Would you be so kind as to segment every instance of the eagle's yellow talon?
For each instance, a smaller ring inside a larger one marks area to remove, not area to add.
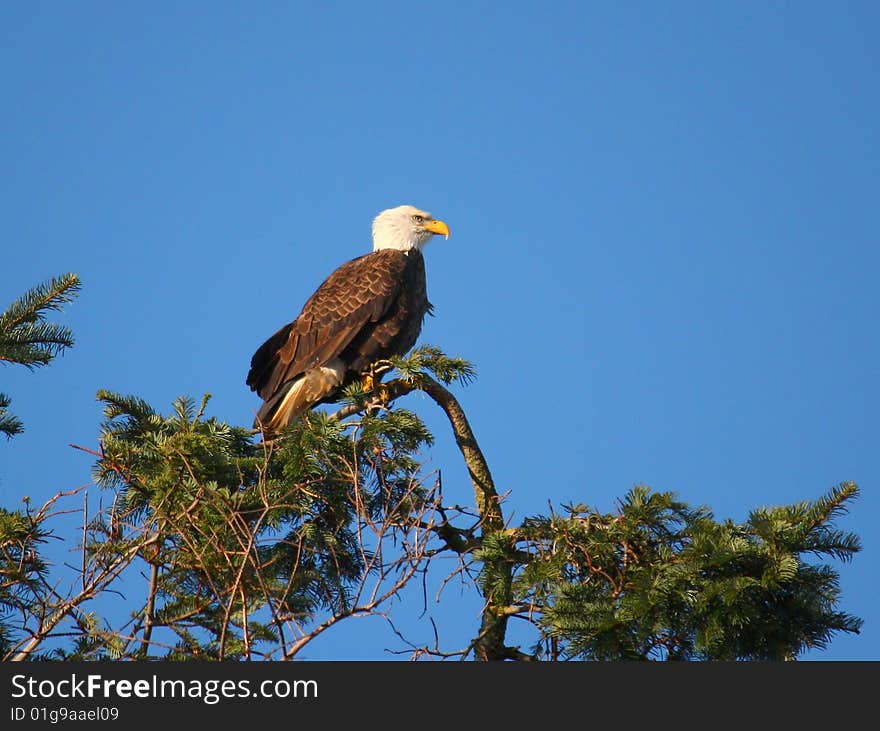
[[[369,373],[364,375],[362,381],[362,385],[365,393],[369,393],[373,391],[375,386],[375,379],[373,374]]]
[[[385,408],[389,402],[391,397],[389,387],[380,381],[374,374],[370,373],[363,376],[362,381],[362,385],[366,394],[370,397],[368,402],[369,408]]]

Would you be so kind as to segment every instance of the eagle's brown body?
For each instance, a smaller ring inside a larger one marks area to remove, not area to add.
[[[415,343],[430,305],[427,298],[424,260],[420,250],[381,249],[349,261],[332,273],[306,303],[298,317],[271,336],[253,355],[246,383],[265,401],[257,414],[256,425],[271,432],[283,428],[307,409],[322,401],[332,399],[339,389],[366,373],[375,361],[406,353]]]

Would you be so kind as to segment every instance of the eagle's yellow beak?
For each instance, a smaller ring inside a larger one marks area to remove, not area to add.
[[[444,221],[433,219],[425,222],[425,229],[435,234],[442,234],[448,240],[450,232],[448,226]]]

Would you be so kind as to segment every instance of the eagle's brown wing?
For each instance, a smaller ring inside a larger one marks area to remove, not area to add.
[[[306,303],[296,320],[286,325],[269,338],[253,355],[246,383],[265,400],[269,399],[281,385],[318,365],[324,364],[341,353],[358,334],[367,322],[377,322],[386,312],[399,293],[407,263],[406,253],[386,248],[348,261],[331,274]]]

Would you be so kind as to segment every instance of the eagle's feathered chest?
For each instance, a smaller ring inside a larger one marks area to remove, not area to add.
[[[382,281],[377,288],[372,282],[367,288],[377,291],[394,293],[381,315],[371,318],[339,355],[349,370],[358,373],[367,370],[373,362],[394,355],[402,355],[414,345],[420,333],[424,317],[431,308],[427,297],[425,267],[422,254],[417,250],[406,253],[390,250],[370,254],[380,260],[371,272]]]

